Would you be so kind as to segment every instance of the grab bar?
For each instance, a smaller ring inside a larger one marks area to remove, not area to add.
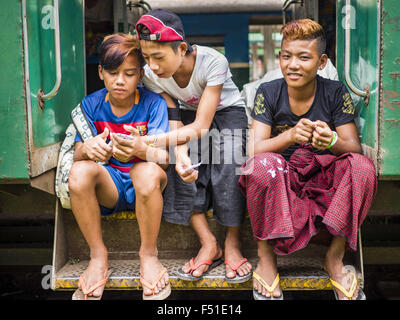
[[[303,7],[304,1],[305,0],[286,0],[282,6],[282,11],[283,27],[286,23],[286,11],[290,5],[295,4],[301,4]]]
[[[352,92],[359,96],[364,98],[364,101],[367,107],[369,103],[370,93],[370,88],[368,84],[366,86],[363,90],[359,89],[352,81],[350,74],[350,48],[351,14],[351,10],[347,11],[351,6],[351,0],[346,0],[345,11],[346,9],[345,30],[345,56],[344,60],[345,64],[345,79],[346,83]],[[342,11],[343,14],[343,8]]]
[[[54,36],[55,48],[56,70],[56,80],[54,85],[51,91],[46,94],[42,89],[39,89],[38,95],[38,99],[39,105],[42,110],[44,107],[44,102],[49,100],[55,96],[58,92],[60,88],[61,84],[62,75],[61,68],[61,52],[60,39],[59,16],[59,0],[54,0]]]

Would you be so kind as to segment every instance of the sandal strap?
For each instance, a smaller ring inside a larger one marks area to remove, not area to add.
[[[223,262],[228,265],[229,265],[230,268],[235,272],[236,272],[238,268],[248,261],[246,258],[243,258],[243,259],[239,261],[239,262],[236,266],[232,265],[232,263],[230,261],[226,260]]]
[[[105,285],[112,271],[110,268],[109,270],[107,270],[104,278],[91,286],[92,287],[87,288],[84,274],[81,274],[79,282],[81,284],[81,288],[83,293],[85,296],[85,301],[87,298],[88,294],[93,292],[94,291],[98,288]]]
[[[212,260],[205,260],[201,261],[196,264],[194,264],[194,257],[191,258],[189,265],[190,265],[190,269],[189,273],[191,274],[201,266],[203,265],[207,265],[209,266],[213,263]]]
[[[272,298],[272,294],[275,289],[277,286],[279,282],[279,272],[276,276],[274,281],[272,285],[270,286],[266,283],[264,279],[262,279],[260,275],[258,275],[254,270],[253,273],[253,277],[269,292]]]
[[[167,271],[167,270],[164,266],[163,268],[157,276],[153,283],[152,282],[145,280],[141,274],[140,276],[140,280],[144,286],[145,286],[151,290],[153,295],[154,295],[154,290],[156,286],[161,279],[165,274]]]
[[[350,274],[353,276],[353,281],[348,291],[344,286],[343,286],[339,283],[330,278],[330,280],[333,286],[338,289],[350,300],[352,300],[352,298],[356,289],[358,282],[355,274],[353,273]]]

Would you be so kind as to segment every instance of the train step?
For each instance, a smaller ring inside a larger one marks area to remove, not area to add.
[[[167,268],[172,289],[177,290],[252,290],[252,280],[239,284],[228,283],[225,279],[225,265],[222,264],[209,272],[199,281],[182,281],[176,275],[177,270],[193,256],[197,253],[199,246],[197,239],[192,230],[188,227],[162,222],[160,230],[158,250],[161,263]],[[138,253],[140,242],[137,222],[134,212],[122,212],[110,217],[102,218],[103,239],[109,251],[109,266],[113,271],[106,285],[106,289],[113,290],[138,290],[142,288],[139,280],[140,268]],[[79,277],[86,268],[89,261],[89,250],[70,210],[63,209],[57,203],[56,210],[52,279],[51,285],[53,290],[72,290],[78,287]],[[280,285],[283,290],[332,290],[328,275],[322,267],[326,246],[311,243],[306,248],[287,256],[278,256],[278,267],[280,275]],[[253,239],[249,219],[245,220],[241,233],[243,252],[255,269],[257,265],[257,253],[255,241]],[[347,251],[345,258],[345,263],[355,266],[360,283],[362,289],[364,279],[362,259],[361,241],[359,241],[359,248],[357,252]],[[219,242],[223,245],[224,235],[224,228],[218,225],[209,212],[209,225]]]

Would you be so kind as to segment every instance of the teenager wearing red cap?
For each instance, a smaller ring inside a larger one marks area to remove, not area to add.
[[[205,213],[212,207],[213,215],[217,222],[227,227],[227,233],[224,245],[224,250],[226,269],[226,281],[235,283],[247,281],[251,276],[252,266],[242,254],[240,250],[239,230],[244,218],[246,207],[245,200],[238,187],[239,169],[244,160],[246,149],[246,136],[247,120],[244,103],[237,87],[233,82],[227,59],[221,54],[212,48],[196,45],[190,46],[185,40],[182,22],[176,14],[158,8],[149,12],[138,20],[136,28],[143,55],[146,61],[144,85],[153,91],[161,94],[167,102],[171,129],[170,133],[149,137],[148,143],[158,145],[175,145],[176,166],[168,169],[168,183],[164,196],[163,219],[169,222],[192,226],[200,241],[201,247],[197,255],[179,269],[177,276],[181,279],[193,281],[201,279],[205,273],[222,262],[223,252],[214,235],[210,230]],[[191,157],[194,163],[203,162],[197,169],[189,168],[192,163]],[[175,104],[177,99],[179,107]]]

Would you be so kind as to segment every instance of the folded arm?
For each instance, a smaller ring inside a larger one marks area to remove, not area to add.
[[[321,150],[325,150],[331,144],[333,137],[332,131],[326,123],[322,121],[317,121],[313,122],[307,119],[301,119],[294,127],[282,133],[275,137],[271,138],[271,126],[256,120],[253,121],[250,134],[249,147],[249,153],[251,157],[259,153],[270,152],[281,153],[293,144],[305,142],[311,143],[314,148]],[[362,153],[361,145],[358,136],[357,129],[353,121],[336,128],[338,140],[329,150],[334,154],[339,155],[347,152]]]

